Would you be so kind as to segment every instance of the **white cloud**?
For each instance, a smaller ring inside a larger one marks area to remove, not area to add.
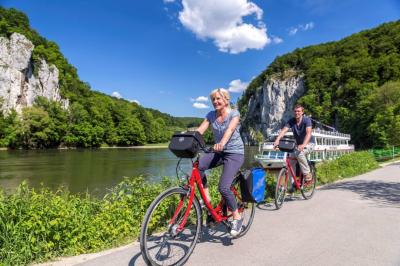
[[[289,35],[295,35],[297,33],[298,29],[299,28],[291,28],[289,31]]]
[[[200,96],[196,98],[195,101],[202,102],[207,102],[208,101],[208,97],[204,96]]]
[[[279,37],[274,36],[272,37],[272,41],[274,44],[278,44],[283,42],[283,39]]]
[[[240,93],[244,91],[247,87],[249,83],[247,82],[243,82],[239,79],[235,79],[237,80],[232,80],[229,85],[228,91],[231,92],[236,93]]]
[[[307,24],[303,26],[304,25],[300,25],[301,29],[305,31],[308,30],[313,29],[314,27],[314,23],[312,22],[308,23]]]
[[[295,27],[290,28],[289,31],[289,35],[295,35],[299,30],[304,31],[310,30],[314,28],[314,23],[312,22],[308,22],[310,23],[304,24],[306,25],[300,24]]]
[[[207,0],[182,0],[183,10],[179,12],[179,19],[183,26],[193,32],[199,38],[203,40],[212,39],[220,51],[235,54],[243,52],[249,49],[262,49],[266,45],[272,41],[267,35],[267,29],[265,25],[262,21],[263,10],[259,8],[256,4],[247,0],[227,0],[223,1]],[[256,20],[254,24],[244,23],[243,18],[254,14]]]
[[[171,3],[175,1],[176,0],[163,0],[164,3]]]
[[[190,101],[193,102],[207,102],[209,100],[208,97],[204,96],[200,96],[195,99],[193,98],[190,98]]]
[[[140,105],[140,102],[137,100],[128,100],[133,103],[138,103],[136,104]]]
[[[203,103],[195,102],[194,104],[193,102],[193,107],[199,109],[204,109],[209,108],[209,106]]]
[[[114,97],[118,98],[118,99],[122,98],[122,96],[119,92],[115,91],[114,92],[113,91],[111,95]]]

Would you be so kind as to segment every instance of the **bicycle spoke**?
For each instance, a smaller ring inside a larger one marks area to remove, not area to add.
[[[243,219],[242,231],[241,232],[236,238],[240,237],[246,234],[248,230],[249,230],[254,218],[255,210],[255,204],[251,202],[243,202],[241,198],[240,188],[239,181],[235,179],[232,189],[233,193],[234,192],[237,203],[239,213],[240,213]]]
[[[275,203],[276,209],[277,209],[281,208],[284,202],[286,194],[287,186],[286,180],[286,176],[287,170],[283,168],[280,172],[277,179],[277,182],[275,190]]]
[[[312,178],[310,181],[306,181],[304,178],[302,179],[301,192],[304,199],[310,199],[313,195],[315,189],[316,183],[316,175],[314,166],[310,166],[311,170],[311,174]]]
[[[149,208],[149,210],[145,217],[141,233],[141,247],[143,256],[148,264],[157,265],[172,265],[184,263],[192,252],[198,238],[201,224],[200,207],[197,202],[192,205],[188,216],[184,225],[182,223],[185,217],[185,213],[188,207],[188,200],[185,189],[176,188],[166,192],[155,200]],[[182,224],[184,227],[181,229]]]

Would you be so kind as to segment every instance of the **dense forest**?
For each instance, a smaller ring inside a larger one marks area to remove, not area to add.
[[[395,22],[386,23],[376,28],[360,32],[338,41],[297,49],[290,53],[278,57],[268,66],[266,70],[253,80],[238,102],[242,117],[246,114],[248,101],[255,91],[261,87],[266,79],[273,77],[284,78],[287,73],[297,73],[305,78],[306,92],[298,101],[306,107],[306,112],[321,122],[335,126],[339,131],[351,134],[353,143],[359,148],[400,146],[400,21]]]
[[[0,36],[9,38],[12,33],[17,32],[27,37],[35,46],[32,57],[34,67],[43,59],[57,67],[59,71],[59,84],[62,97],[69,99],[70,105],[68,110],[63,109],[58,103],[50,102],[44,98],[37,98],[34,106],[25,108],[20,116],[14,111],[6,115],[0,112],[0,146],[14,148],[47,148],[64,146],[83,147],[97,147],[104,144],[111,145],[141,145],[147,143],[160,143],[168,141],[174,131],[185,129],[199,124],[203,120],[198,118],[177,118],[153,109],[145,108],[135,103],[113,97],[91,90],[90,85],[80,80],[77,74],[77,70],[72,66],[62,54],[57,44],[42,37],[30,27],[29,20],[25,14],[15,9],[7,9],[0,7]]]

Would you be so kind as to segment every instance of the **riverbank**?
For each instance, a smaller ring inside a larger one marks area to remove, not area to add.
[[[98,147],[101,149],[155,149],[168,148],[168,145],[156,145],[152,146],[133,146],[117,147]]]
[[[60,150],[66,150],[85,149],[111,149],[155,149],[168,148],[169,143],[164,143],[160,144],[153,144],[137,146],[102,146],[94,148],[93,147],[89,148],[73,147],[59,147],[53,149]],[[17,150],[43,150],[41,149],[23,149],[21,148],[17,149],[13,149],[5,147],[0,147],[0,151]],[[53,150],[51,149],[43,149],[46,150]]]

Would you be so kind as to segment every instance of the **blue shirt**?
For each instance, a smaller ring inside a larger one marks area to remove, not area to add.
[[[293,135],[296,140],[297,145],[303,144],[306,134],[306,128],[310,127],[311,128],[312,127],[312,123],[310,118],[305,116],[303,116],[301,121],[299,125],[297,125],[296,120],[296,118],[292,118],[286,123],[285,127],[287,128],[291,128],[293,133]]]
[[[228,115],[222,123],[217,122],[217,115],[215,110],[208,113],[206,119],[210,122],[212,129],[215,143],[219,143],[221,140],[231,121],[235,116],[240,118],[240,114],[237,110],[231,109]],[[244,145],[239,132],[240,123],[235,129],[230,138],[224,147],[224,152],[240,154],[244,154]]]

